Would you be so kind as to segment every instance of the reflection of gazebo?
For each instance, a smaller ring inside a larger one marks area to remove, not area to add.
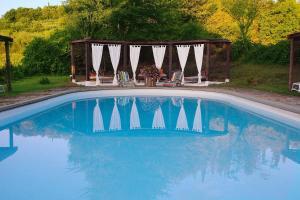
[[[0,162],[11,156],[17,151],[17,147],[14,147],[13,140],[13,134],[11,130],[9,129],[5,129],[1,131],[0,130],[0,134],[8,134],[9,136],[9,145],[6,147],[0,147]]]
[[[293,89],[292,88],[293,83],[299,82],[300,82],[300,35],[300,31],[299,33],[295,33],[288,36],[288,37],[290,41],[290,59],[289,78],[289,89]],[[300,91],[300,88],[297,90]],[[298,87],[300,87],[300,84],[299,85]]]

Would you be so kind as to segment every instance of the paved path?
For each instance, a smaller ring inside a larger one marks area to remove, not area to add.
[[[300,97],[294,96],[289,96],[272,93],[255,90],[245,89],[218,88],[195,88],[182,87],[178,88],[166,88],[169,89],[177,89],[188,90],[203,91],[218,92],[232,95],[248,99],[254,101],[269,105],[300,114]],[[0,97],[0,111],[6,110],[15,107],[39,101],[45,99],[57,96],[68,93],[82,91],[98,90],[109,89],[129,89],[131,88],[108,87],[103,87],[99,88],[93,87],[68,87],[66,88],[60,88],[47,91],[41,92],[28,93],[13,97]],[[145,87],[136,87],[140,89]],[[160,89],[166,89],[165,87]]]

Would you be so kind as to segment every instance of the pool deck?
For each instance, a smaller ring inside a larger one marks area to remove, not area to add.
[[[260,91],[256,90],[244,89],[224,88],[206,87],[197,88],[193,87],[186,87],[166,88],[158,87],[154,89],[169,90],[174,90],[172,89],[199,91],[216,92],[235,96],[239,97],[260,103],[268,105],[288,111],[300,114],[300,96],[290,96]],[[110,90],[143,89],[148,89],[145,87],[137,87],[133,88],[127,87],[124,88],[120,87],[106,86],[108,87],[75,87],[59,88],[41,92],[28,93],[16,96],[6,97],[0,97],[0,112],[6,110],[30,104],[51,98],[66,94],[77,92],[89,91],[100,90]]]

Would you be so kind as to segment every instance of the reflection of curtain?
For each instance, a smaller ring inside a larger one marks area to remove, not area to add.
[[[100,108],[99,104],[99,100],[97,99],[96,98],[96,103],[93,114],[93,132],[99,132],[104,131],[104,127],[102,114]]]
[[[194,50],[196,61],[196,63],[198,71],[198,83],[201,83],[201,77],[202,79],[201,73],[203,61],[203,60],[204,44],[196,44],[198,45],[194,45]]]
[[[165,128],[165,124],[163,115],[162,110],[160,104],[159,106],[156,110],[154,116],[152,125],[152,129],[163,129]]]
[[[101,63],[103,50],[103,45],[101,44],[92,44],[92,57],[93,67],[96,73],[96,85],[100,85],[99,75],[99,71]]]
[[[139,129],[140,127],[140,120],[138,110],[136,104],[136,97],[134,97],[131,111],[130,118],[130,129]]]
[[[110,124],[109,130],[112,131],[117,130],[121,130],[121,122],[120,115],[117,105],[117,101],[115,97],[114,100],[114,107],[112,113]]]
[[[153,54],[155,62],[156,67],[159,71],[161,69],[163,62],[165,54],[166,46],[152,46]]]
[[[178,130],[188,130],[188,128],[189,130],[186,116],[185,109],[183,103],[184,100],[182,98],[181,106],[177,121],[176,128]]]
[[[197,106],[194,118],[193,127],[193,131],[197,132],[201,132],[202,134],[202,121],[201,106],[201,101],[199,98],[197,101]]]
[[[116,77],[117,71],[117,70],[120,58],[121,46],[122,45],[108,45],[109,49],[110,56],[112,64],[114,70],[114,74],[113,85],[118,85],[117,76]]]
[[[134,82],[136,83],[136,70],[138,65],[140,52],[141,46],[131,45],[130,46],[130,60],[133,73]]]
[[[180,63],[182,71],[183,76],[182,80],[182,84],[184,84],[184,71],[186,64],[189,53],[190,45],[177,45],[177,50]]]

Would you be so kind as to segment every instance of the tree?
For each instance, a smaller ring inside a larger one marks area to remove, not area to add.
[[[264,1],[265,0],[222,0],[222,3],[224,11],[228,13],[234,20],[238,25],[240,33],[240,39],[245,49],[247,48],[247,44],[249,36],[248,36],[250,28],[258,15],[263,5]]]
[[[262,13],[258,19],[258,30],[259,28],[258,37],[258,42],[265,45],[275,44],[282,40],[286,40],[287,35],[295,32],[300,31],[300,5],[293,0],[283,0],[271,5],[266,9]]]

